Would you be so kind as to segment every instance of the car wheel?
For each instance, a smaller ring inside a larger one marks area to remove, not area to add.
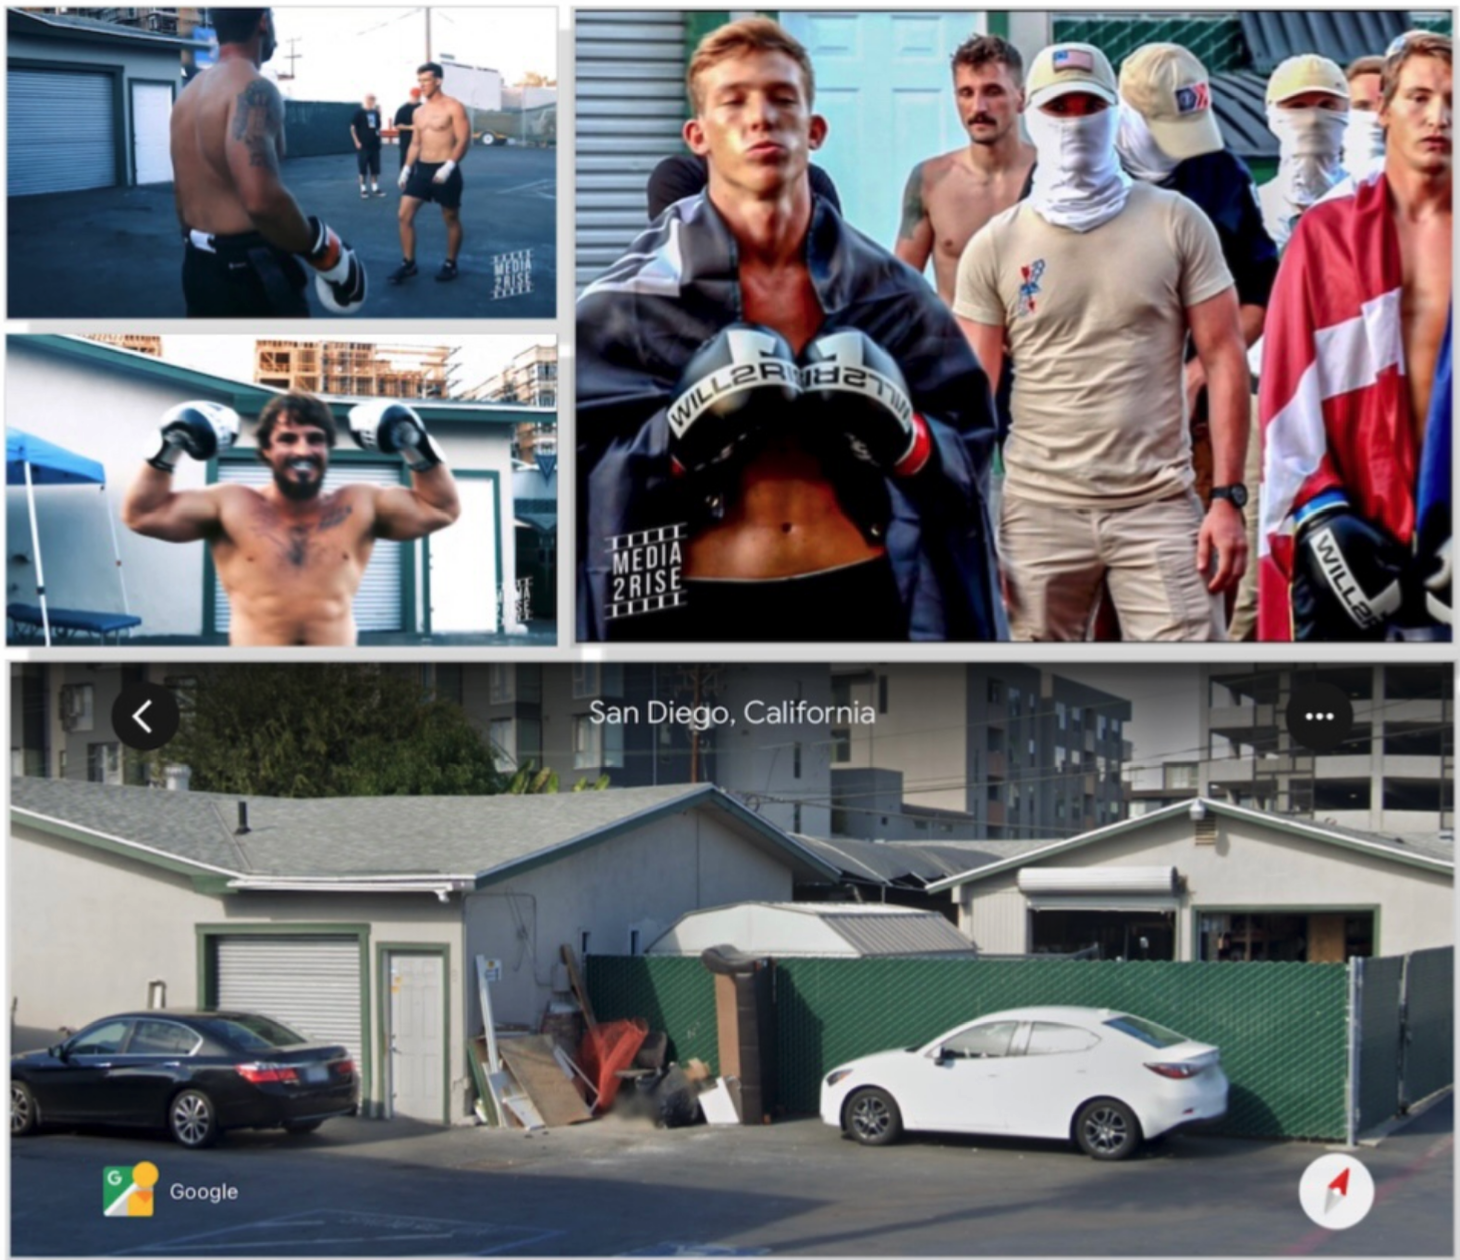
[[[308,1121],[295,1121],[285,1122],[283,1127],[286,1132],[292,1135],[312,1133],[321,1127],[323,1120],[317,1119]]]
[[[496,144],[496,138],[492,133],[488,132],[482,135],[480,143],[485,146],[492,146]]]
[[[1085,1105],[1076,1116],[1074,1127],[1075,1142],[1083,1152],[1095,1159],[1113,1161],[1129,1157],[1140,1147],[1142,1140],[1139,1122],[1134,1113],[1127,1105],[1113,1099],[1097,1099]]]
[[[217,1140],[219,1133],[215,1108],[210,1098],[204,1093],[195,1089],[185,1089],[173,1099],[168,1112],[168,1129],[174,1140],[184,1147],[195,1149],[211,1146]]]
[[[895,1141],[902,1133],[902,1122],[899,1108],[890,1094],[878,1087],[858,1091],[848,1102],[844,1113],[846,1131],[859,1143],[871,1146],[887,1145]]]
[[[24,1136],[33,1133],[38,1126],[38,1108],[33,1093],[25,1083],[18,1081],[12,1081],[10,1090],[11,1130],[12,1136]]]

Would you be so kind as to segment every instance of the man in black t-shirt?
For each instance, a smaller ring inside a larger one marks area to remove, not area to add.
[[[382,117],[374,94],[366,94],[361,108],[356,111],[351,122],[351,133],[356,148],[361,198],[367,198],[372,194],[382,198],[386,193],[379,187]],[[370,188],[367,192],[366,181],[367,173],[370,177]]]
[[[420,104],[421,89],[417,87],[410,90],[410,100],[397,109],[393,122],[398,138],[399,170],[403,171],[414,134],[414,115]]]

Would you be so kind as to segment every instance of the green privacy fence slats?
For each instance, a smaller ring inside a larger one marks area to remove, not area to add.
[[[698,958],[587,957],[585,978],[595,1016],[601,1022],[643,1016],[652,1030],[666,1032],[669,1037],[669,1058],[682,1063],[698,1057],[719,1073],[716,1012],[712,977]]]
[[[1243,67],[1249,61],[1239,19],[1205,20],[1189,17],[1141,17],[1120,18],[1103,16],[1086,18],[1059,16],[1053,22],[1054,42],[1076,41],[1091,44],[1101,49],[1115,68],[1134,50],[1148,43],[1169,42],[1183,45],[1198,58],[1210,74]]]
[[[1454,951],[1450,947],[1418,951],[1410,956],[1407,976],[1408,1038],[1404,1053],[1402,1104],[1409,1105],[1452,1083],[1454,1076]]]
[[[1360,1016],[1358,1022],[1358,1112],[1356,1129],[1360,1134],[1396,1114],[1399,1106],[1400,1052],[1401,1033],[1400,1014],[1400,995],[1405,959],[1401,957],[1362,959],[1359,964],[1360,986]]]
[[[1288,963],[1165,963],[908,959],[790,959],[779,962],[774,973],[780,1101],[792,1113],[816,1113],[821,1076],[841,1061],[878,1050],[922,1042],[959,1023],[999,1009],[1038,1004],[1077,1004],[1125,1009],[1219,1046],[1232,1088],[1223,1132],[1252,1136],[1342,1138],[1346,1120],[1348,970],[1344,965]],[[715,1066],[715,1014],[712,976],[697,959],[595,958],[589,960],[587,983],[599,1019],[641,1016],[670,1035],[676,1058],[700,1057]]]

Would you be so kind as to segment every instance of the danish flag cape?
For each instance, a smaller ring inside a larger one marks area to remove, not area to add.
[[[1324,491],[1342,488],[1356,513],[1411,545],[1420,513],[1449,515],[1450,475],[1426,480],[1426,503],[1417,502],[1421,453],[1416,444],[1404,368],[1400,312],[1401,263],[1398,239],[1389,208],[1386,177],[1381,172],[1355,186],[1351,194],[1318,203],[1303,215],[1284,255],[1266,318],[1259,401],[1264,453],[1261,504],[1258,634],[1263,641],[1293,638],[1290,591],[1294,546],[1293,511]],[[1449,444],[1450,400],[1438,378],[1425,446]]]

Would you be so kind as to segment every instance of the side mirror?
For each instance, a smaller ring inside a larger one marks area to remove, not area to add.
[[[69,1058],[66,1043],[62,1042],[53,1045],[48,1048],[48,1054],[52,1057],[65,1061]]]

